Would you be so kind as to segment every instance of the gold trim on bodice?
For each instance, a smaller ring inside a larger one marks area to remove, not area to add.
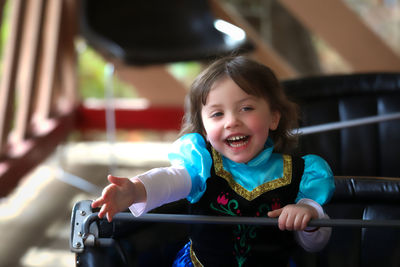
[[[250,201],[256,198],[264,193],[287,185],[291,183],[292,175],[292,159],[290,155],[283,154],[283,177],[278,178],[267,182],[255,188],[251,191],[249,191],[235,181],[230,173],[226,171],[223,167],[222,158],[219,152],[212,148],[212,154],[214,161],[214,166],[216,175],[226,180],[231,188],[238,194],[247,200]]]

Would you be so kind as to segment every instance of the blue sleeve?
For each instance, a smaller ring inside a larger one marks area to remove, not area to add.
[[[206,143],[203,137],[197,133],[191,133],[183,136],[173,143],[172,150],[168,155],[170,161],[172,166],[183,167],[187,170],[191,178],[192,184],[191,192],[189,194],[187,198],[192,204],[198,201],[206,190],[206,181],[210,176],[210,172],[212,165],[212,159],[210,154],[206,147]]]
[[[328,164],[325,160],[320,157],[316,155],[307,155],[303,157],[305,162],[304,171],[300,184],[299,192],[297,197],[296,202],[303,198],[308,198],[313,200],[322,205],[328,202],[332,196],[335,190],[334,177],[332,172]]]

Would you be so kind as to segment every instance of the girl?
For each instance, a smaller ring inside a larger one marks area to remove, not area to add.
[[[191,225],[190,242],[179,252],[174,266],[287,266],[290,252],[296,242],[309,251],[321,250],[330,237],[330,228],[307,228],[308,221],[315,218],[327,218],[321,206],[329,200],[334,190],[334,179],[328,164],[320,157],[313,155],[307,155],[301,158],[285,154],[296,144],[296,137],[291,130],[297,126],[297,107],[287,99],[276,77],[269,68],[245,57],[241,56],[220,59],[213,63],[198,76],[192,85],[189,95],[182,135],[173,145],[172,151],[169,155],[171,167],[154,169],[131,179],[108,176],[110,183],[103,191],[102,196],[92,203],[92,207],[101,207],[99,217],[106,216],[110,222],[115,214],[129,208],[134,215],[138,216],[162,204],[185,198],[190,202],[190,213],[220,216],[237,216],[278,217],[279,229],[292,231],[280,231],[276,228],[244,225],[226,226],[206,224],[202,225],[198,224]]]

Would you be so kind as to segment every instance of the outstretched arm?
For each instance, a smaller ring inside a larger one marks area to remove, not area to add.
[[[106,216],[108,221],[111,222],[113,217],[116,213],[121,212],[125,210],[133,204],[146,201],[146,191],[144,186],[142,182],[137,179],[120,178],[115,176],[110,175],[107,177],[110,183],[107,187],[104,188],[101,196],[92,203],[92,208],[101,207],[98,217],[102,218]]]
[[[92,203],[92,208],[101,207],[99,214],[100,219],[105,216],[110,222],[113,216],[117,213],[125,210],[129,208],[134,216],[139,216],[144,213],[163,204],[178,200],[185,197],[190,193],[191,187],[191,181],[190,176],[185,168],[171,167],[157,168],[148,171],[131,179],[125,178],[121,178],[109,175],[108,180],[112,183],[103,189],[102,196]]]

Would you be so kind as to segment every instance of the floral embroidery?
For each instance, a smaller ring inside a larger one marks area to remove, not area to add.
[[[267,204],[265,203],[263,204],[258,207],[258,211],[256,213],[256,217],[268,217],[267,213],[272,210],[274,210]]]
[[[240,213],[240,211],[238,208],[239,205],[237,201],[233,199],[229,200],[228,195],[230,194],[221,192],[219,196],[217,198],[218,207],[215,207],[213,202],[210,205],[210,207],[215,210],[224,214],[232,216],[236,216],[236,215]]]
[[[234,241],[234,254],[238,263],[238,266],[242,266],[243,264],[246,260],[251,250],[251,245],[248,244],[250,239],[254,239],[256,236],[256,226],[251,225],[237,225],[236,229],[233,232],[235,240]]]
[[[222,195],[222,196],[220,195],[218,196],[217,201],[218,204],[225,205],[228,203],[228,199],[226,197],[227,193],[226,195]]]
[[[238,224],[233,231],[234,245],[234,249],[233,253],[239,266],[243,265],[247,259],[252,247],[250,240],[256,238],[257,234],[257,230],[258,226],[248,225]],[[229,193],[222,192],[217,196],[216,205],[212,202],[210,205],[211,209],[226,215],[235,216],[242,216],[241,212],[239,208],[239,204],[237,200],[233,199],[229,199]],[[268,217],[267,214],[269,211],[280,208],[281,204],[279,199],[273,199],[271,206],[266,203],[261,204],[257,209],[254,215],[256,217]]]
[[[273,201],[273,202],[271,206],[271,210],[281,209],[280,208],[282,207],[280,202],[278,201],[280,200],[275,198],[271,200]]]

